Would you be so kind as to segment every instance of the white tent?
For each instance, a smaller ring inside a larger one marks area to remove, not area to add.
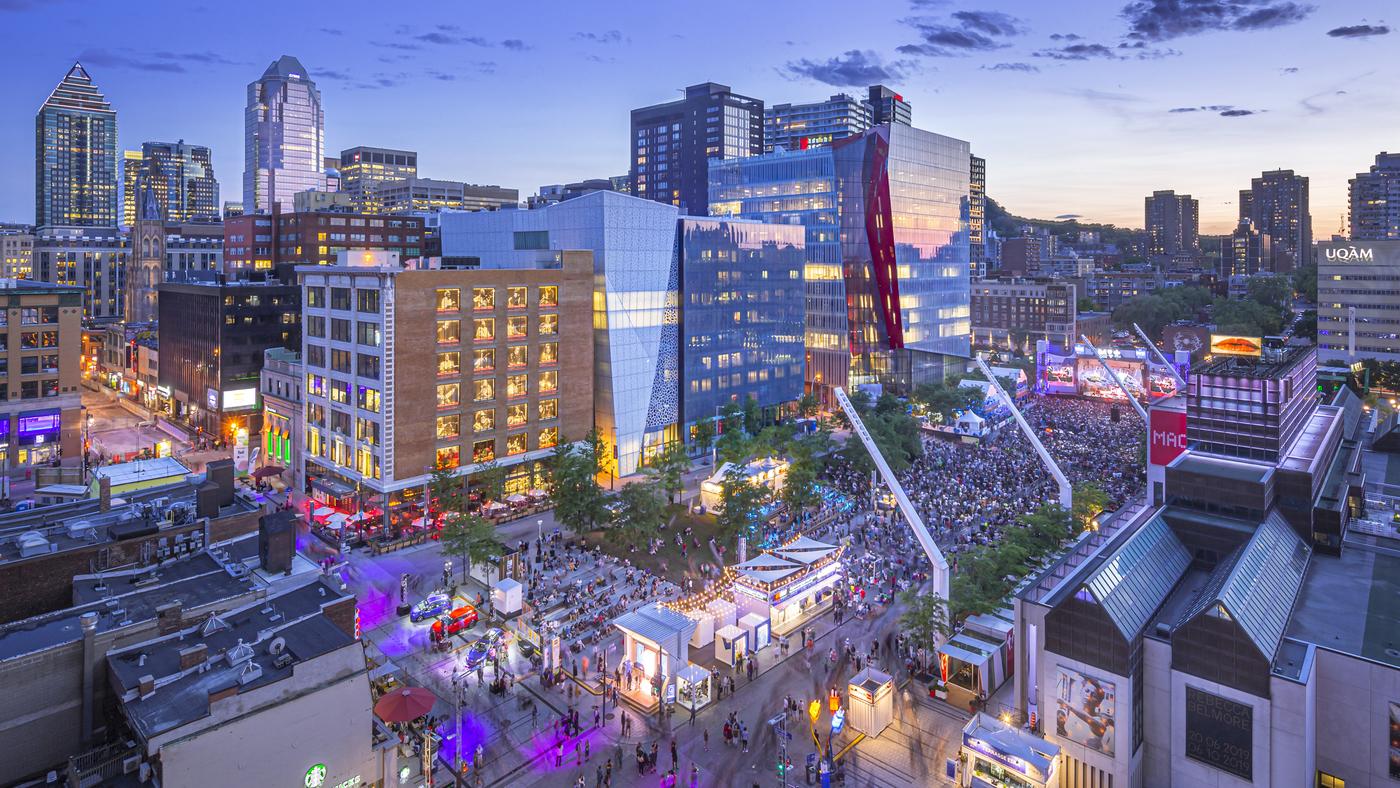
[[[970,410],[966,410],[958,418],[956,422],[956,427],[958,431],[973,435],[981,435],[985,427],[985,419]]]

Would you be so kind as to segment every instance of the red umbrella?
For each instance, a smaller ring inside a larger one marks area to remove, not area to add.
[[[428,689],[416,687],[400,687],[385,694],[375,704],[374,711],[382,720],[392,723],[410,722],[428,714],[437,702],[437,697]]]

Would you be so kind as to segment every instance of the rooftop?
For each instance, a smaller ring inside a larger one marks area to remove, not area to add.
[[[1313,554],[1285,632],[1286,637],[1332,651],[1400,668],[1400,557],[1368,544],[1349,538],[1340,556]],[[1275,671],[1281,667],[1276,658]]]
[[[95,467],[90,471],[96,481],[105,478],[110,480],[110,484],[114,487],[154,480],[189,475],[190,469],[174,457],[161,457]]]
[[[1244,356],[1218,355],[1200,366],[1192,369],[1192,377],[1205,376],[1218,376],[1263,379],[1279,379],[1287,374],[1307,357],[1312,346],[1305,347],[1289,347],[1279,350],[1266,349],[1264,355],[1258,357]]]
[[[1225,478],[1236,481],[1260,484],[1266,482],[1275,470],[1275,466],[1271,464],[1198,453],[1193,450],[1188,449],[1168,466],[1186,472]]]

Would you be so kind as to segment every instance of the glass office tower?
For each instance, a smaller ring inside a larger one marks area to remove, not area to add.
[[[754,398],[762,409],[776,409],[799,400],[803,393],[804,345],[803,341],[804,307],[803,273],[805,240],[803,228],[731,219],[681,217],[679,221],[680,293],[680,360],[681,382],[679,422],[687,442],[694,423],[715,417],[722,405]]]
[[[36,117],[36,226],[51,226],[112,228],[118,225],[118,163],[116,113],[81,65],[76,62],[41,107]]]
[[[942,378],[947,357],[967,358],[969,351],[969,143],[898,124],[886,124],[821,149],[710,163],[711,214],[803,225],[806,232],[806,377],[809,390],[827,400],[832,386],[881,384],[903,392],[920,383]]]
[[[245,115],[245,165],[243,185],[244,210],[248,213],[270,213],[274,203],[285,213],[293,212],[293,195],[304,190],[326,190],[326,177],[324,163],[324,119],[319,91],[306,70],[296,58],[284,55],[270,65],[261,77],[248,85]]]
[[[140,152],[130,151],[124,161],[123,223],[129,226],[136,221],[143,183],[150,183],[165,220],[175,223],[220,221],[219,184],[214,174],[210,149],[205,146],[188,144],[181,140],[177,142],[144,142]]]

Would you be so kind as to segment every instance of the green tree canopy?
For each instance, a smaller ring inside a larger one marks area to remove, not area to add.
[[[665,503],[660,487],[653,481],[627,483],[618,494],[618,506],[610,533],[622,541],[634,543],[654,536],[666,517]]]
[[[905,608],[900,615],[899,622],[904,631],[912,638],[914,643],[931,650],[935,644],[950,637],[953,633],[949,615],[947,601],[937,594],[926,594],[911,589],[900,593],[899,597]]]
[[[668,446],[652,460],[646,471],[654,479],[665,494],[668,501],[674,501],[684,490],[683,480],[684,474],[690,470],[690,460],[681,444],[676,443]]]
[[[550,463],[554,489],[555,515],[560,523],[577,532],[593,529],[596,524],[607,521],[606,496],[597,481],[601,443],[595,430],[578,444],[571,444],[561,440],[557,446]]]
[[[493,560],[503,554],[503,546],[496,537],[495,528],[486,520],[476,515],[464,514],[454,514],[447,516],[439,536],[439,547],[443,555],[461,559],[464,583],[472,565]]]
[[[1218,333],[1251,336],[1263,336],[1279,334],[1283,328],[1283,318],[1280,311],[1252,300],[1239,300],[1217,299],[1212,312]]]
[[[728,542],[738,535],[754,536],[763,508],[769,501],[770,492],[766,486],[752,483],[738,466],[728,472],[722,482],[722,509],[716,516],[718,529]]]

